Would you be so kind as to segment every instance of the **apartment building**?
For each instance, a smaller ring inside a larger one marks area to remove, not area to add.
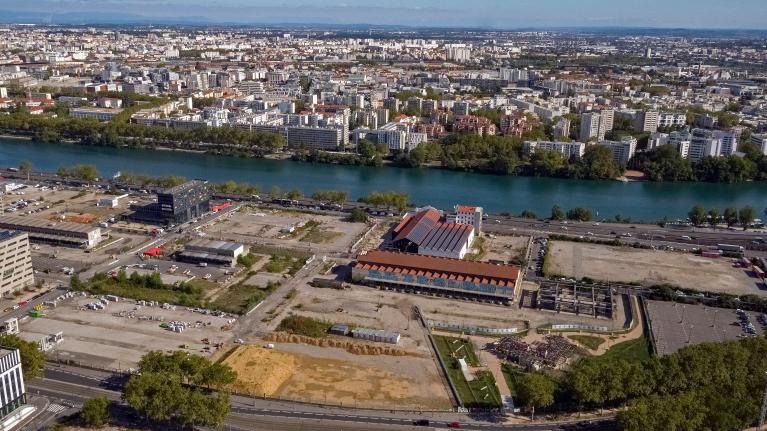
[[[609,148],[613,154],[613,160],[621,166],[625,166],[634,155],[636,151],[637,142],[636,138],[629,136],[625,136],[619,141],[601,141],[597,144]]]
[[[736,152],[738,143],[735,133],[731,131],[713,130],[701,129],[697,128],[692,130],[691,135],[691,139],[688,157],[692,162],[697,162],[706,157],[730,156]]]
[[[0,348],[0,419],[4,418],[26,403],[26,395],[20,353],[19,349],[10,349]]]
[[[767,155],[767,134],[752,134],[750,141],[752,144],[757,146],[760,150],[763,155]]]
[[[598,112],[584,113],[581,119],[581,124],[579,138],[582,141],[587,141],[594,138],[598,141],[604,140],[607,132],[612,130],[614,125],[614,110],[609,109]]]
[[[2,272],[0,276],[0,295],[5,296],[20,291],[26,287],[34,284],[34,277],[31,259],[29,240],[28,234],[20,231],[12,231],[6,230],[0,232],[0,269]]]
[[[525,141],[523,149],[528,154],[533,154],[537,149],[555,152],[561,154],[566,158],[570,158],[573,156],[582,157],[585,151],[586,145],[585,143],[577,142],[563,142],[541,141]]]
[[[456,117],[453,127],[453,131],[457,133],[463,133],[476,134],[482,136],[491,136],[496,134],[496,125],[486,118],[472,115],[465,115]]]
[[[686,114],[682,113],[666,112],[661,112],[658,116],[658,127],[681,127],[686,125]]]

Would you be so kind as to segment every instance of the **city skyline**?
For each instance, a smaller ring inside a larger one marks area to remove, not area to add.
[[[764,19],[765,4],[757,0],[742,0],[738,5],[740,13],[732,15],[731,4],[711,0],[677,0],[671,1],[647,0],[640,9],[626,3],[617,4],[604,0],[586,0],[575,3],[562,0],[516,0],[512,1],[484,0],[480,8],[466,8],[464,3],[456,0],[421,0],[417,1],[393,0],[383,6],[370,2],[351,3],[334,0],[323,0],[286,6],[281,2],[270,0],[216,0],[212,1],[190,0],[182,2],[175,0],[148,1],[144,0],[115,1],[71,0],[43,0],[32,3],[6,0],[0,7],[3,12],[2,22],[55,23],[201,23],[265,24],[398,25],[420,27],[476,27],[498,29],[576,27],[629,27],[711,29],[767,29]]]

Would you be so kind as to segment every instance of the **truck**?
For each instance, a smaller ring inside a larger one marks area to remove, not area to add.
[[[743,246],[728,244],[717,244],[717,249],[727,252],[741,253],[745,250]]]

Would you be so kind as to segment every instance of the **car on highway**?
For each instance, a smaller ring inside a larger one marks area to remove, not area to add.
[[[418,419],[416,420],[415,420],[411,423],[415,426],[428,426],[430,425],[430,421],[426,419]]]
[[[461,426],[459,422],[452,422],[447,424],[447,427],[450,428],[454,429],[461,428]]]
[[[686,240],[692,240],[692,238],[691,237],[687,235],[683,235],[682,237],[681,235],[681,239]]]

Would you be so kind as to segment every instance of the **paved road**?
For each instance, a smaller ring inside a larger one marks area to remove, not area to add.
[[[428,419],[434,428],[446,428],[448,423],[459,421],[464,429],[498,431],[507,430],[530,431],[574,429],[575,423],[506,425],[478,421],[456,413],[408,413],[355,409],[329,408],[308,404],[256,399],[233,396],[231,412],[226,421],[225,429],[250,430],[384,430],[425,429],[411,426],[414,419]],[[28,391],[31,395],[48,397],[54,403],[79,406],[87,399],[96,396],[104,396],[113,401],[119,402],[124,376],[68,366],[48,365],[43,378],[35,379],[27,383]],[[582,423],[578,429],[610,429],[611,418],[603,422],[590,425]]]

